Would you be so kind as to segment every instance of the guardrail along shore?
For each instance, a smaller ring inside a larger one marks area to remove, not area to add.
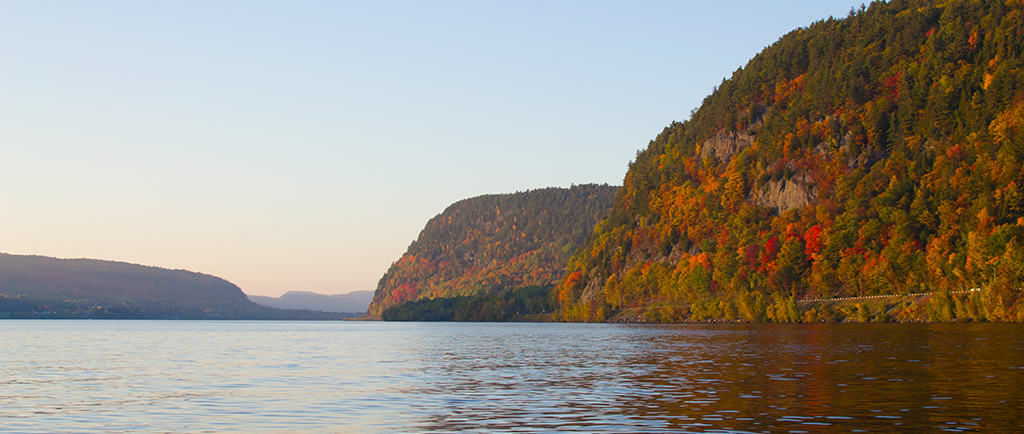
[[[944,293],[942,292],[929,292],[925,293],[898,294],[886,295],[877,295],[858,297],[847,297],[827,298],[807,299],[797,300],[798,303],[819,302],[842,301],[867,300],[871,299],[888,298],[910,297],[914,297],[938,294]],[[950,294],[961,294],[979,291],[982,289],[980,288],[972,288],[965,290],[947,292]]]

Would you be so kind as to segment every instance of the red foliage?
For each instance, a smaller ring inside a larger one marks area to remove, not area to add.
[[[820,224],[811,227],[804,235],[805,247],[805,252],[808,258],[811,259],[816,255],[820,253],[823,247],[823,243],[820,237],[822,229]]]
[[[946,153],[947,157],[954,161],[959,161],[963,159],[964,155],[963,148],[958,144],[949,148]]]
[[[575,286],[580,280],[582,275],[582,270],[574,272],[567,277],[565,282],[564,287],[571,288]]]
[[[889,92],[888,98],[894,100],[898,100],[900,95],[900,82],[903,77],[903,72],[899,71],[893,76],[888,78],[883,85]]]
[[[757,268],[758,264],[758,259],[760,252],[760,246],[754,244],[746,246],[743,250],[743,259],[750,268]]]
[[[762,264],[761,269],[764,270],[769,269],[771,264],[773,264],[777,257],[777,255],[781,246],[778,239],[778,235],[768,240],[765,245],[765,250],[763,253],[761,260]]]

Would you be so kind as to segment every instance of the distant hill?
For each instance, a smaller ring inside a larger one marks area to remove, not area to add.
[[[584,243],[594,224],[604,217],[611,205],[618,187],[603,185],[578,185],[571,188],[550,188],[507,194],[481,196],[456,202],[430,221],[401,258],[393,264],[381,279],[367,315],[378,319],[384,310],[392,306],[424,298],[449,298],[471,296],[503,296],[514,288],[537,287],[553,287],[563,275],[566,262],[574,250]]]
[[[670,124],[632,161],[613,209],[571,261],[558,290],[564,320],[600,321],[625,312],[647,312],[660,321],[727,319],[786,322],[806,320],[788,306],[795,299],[918,293],[982,288],[981,296],[969,306],[956,305],[956,318],[970,318],[973,309],[992,322],[1024,320],[1024,252],[1024,1],[874,1],[839,19],[829,18],[789,32],[719,84],[687,121]],[[909,321],[914,308],[903,308]]]
[[[0,317],[10,318],[41,317],[64,318],[170,318],[193,319],[341,319],[341,315],[272,309],[253,304],[237,286],[219,277],[182,270],[173,270],[120,262],[89,259],[61,259],[38,256],[0,254]]]
[[[344,294],[327,295],[304,291],[290,291],[279,297],[248,295],[249,300],[260,305],[282,309],[302,309],[316,311],[360,313],[366,313],[375,291],[366,291],[356,291]]]

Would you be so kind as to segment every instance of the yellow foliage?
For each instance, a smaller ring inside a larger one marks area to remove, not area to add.
[[[1018,102],[1017,104],[1001,113],[992,121],[989,127],[990,132],[998,142],[1004,142],[1012,140],[1020,136],[1024,129],[1024,103]]]

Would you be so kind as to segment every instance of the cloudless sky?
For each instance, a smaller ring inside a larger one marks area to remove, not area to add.
[[[68,258],[95,258],[201,272],[225,278],[249,294],[277,296],[291,289],[333,294],[374,289],[380,277],[418,235],[425,223],[455,201],[475,196],[590,183],[621,185],[629,161],[672,120],[684,121],[716,84],[787,32],[830,16],[845,17],[854,3],[847,1],[362,1],[0,1],[0,252]]]

